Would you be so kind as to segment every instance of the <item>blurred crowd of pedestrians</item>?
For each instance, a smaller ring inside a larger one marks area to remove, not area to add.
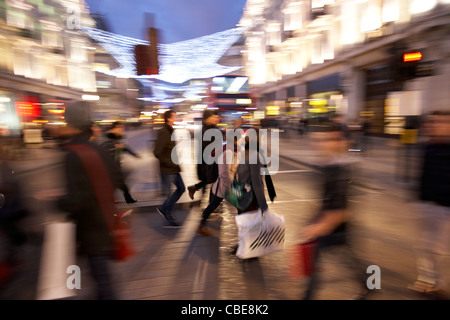
[[[84,255],[89,262],[92,276],[97,285],[99,299],[119,299],[110,275],[110,253],[114,242],[92,184],[88,177],[85,165],[72,147],[81,145],[85,146],[100,157],[109,174],[109,181],[116,190],[121,190],[127,203],[134,203],[140,200],[133,198],[126,183],[126,176],[121,165],[122,154],[126,152],[137,158],[142,157],[124,143],[124,125],[118,121],[104,134],[99,126],[95,125],[90,118],[91,111],[89,102],[74,102],[67,106],[65,116],[67,125],[62,134],[61,146],[66,152],[64,163],[65,171],[66,193],[59,198],[58,205],[77,226],[77,242],[80,254]],[[177,115],[175,111],[169,110],[164,113],[164,124],[158,132],[153,151],[154,156],[158,159],[163,192],[167,199],[156,209],[164,220],[164,227],[180,227],[173,214],[174,207],[184,192],[188,192],[191,200],[198,191],[205,193],[206,186],[211,186],[208,196],[209,202],[202,212],[198,233],[207,237],[210,233],[207,227],[207,220],[227,196],[227,190],[231,184],[238,183],[247,187],[250,195],[244,207],[236,207],[236,213],[240,214],[259,209],[264,213],[269,207],[266,200],[264,182],[269,192],[269,198],[273,201],[276,196],[275,188],[270,179],[264,179],[261,170],[264,166],[260,152],[260,139],[254,144],[244,130],[228,145],[219,150],[208,148],[213,141],[198,141],[197,155],[202,158],[197,167],[198,184],[186,187],[181,175],[181,168],[173,156],[176,143],[172,138]],[[369,121],[362,121],[359,134],[355,137],[342,115],[337,114],[327,122],[309,126],[308,133],[313,147],[320,151],[323,157],[321,169],[324,178],[321,185],[322,203],[319,211],[298,237],[303,241],[315,243],[313,266],[317,268],[323,250],[337,246],[344,247],[356,280],[360,285],[359,298],[365,298],[369,293],[365,282],[366,278],[361,262],[354,252],[348,230],[351,217],[348,210],[349,186],[352,171],[349,150],[367,151]],[[423,143],[421,174],[417,182],[416,197],[422,218],[420,225],[422,232],[417,240],[417,280],[408,287],[420,293],[447,296],[446,284],[442,282],[444,270],[440,269],[440,260],[448,255],[450,221],[450,112],[439,111],[428,115],[422,121]],[[11,275],[17,260],[15,248],[25,243],[28,237],[20,228],[18,223],[28,215],[23,202],[21,189],[9,162],[2,154],[2,147],[0,143],[0,228],[3,238],[7,243],[7,253],[0,264],[0,284]],[[217,130],[221,117],[216,111],[205,110],[201,138],[207,130]],[[312,272],[303,299],[313,299],[319,280],[318,272]],[[257,159],[253,164],[249,159],[253,157]],[[238,248],[234,247],[230,252],[235,253]],[[114,202],[114,194],[110,198]],[[217,161],[221,156],[223,161]]]

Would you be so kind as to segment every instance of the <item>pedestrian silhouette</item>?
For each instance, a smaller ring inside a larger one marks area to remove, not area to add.
[[[167,223],[166,227],[178,227],[180,226],[173,216],[172,212],[175,205],[185,191],[185,186],[182,178],[180,174],[181,170],[180,166],[173,161],[172,156],[172,152],[176,145],[174,141],[172,141],[172,135],[174,131],[173,125],[177,118],[177,114],[172,110],[169,110],[164,113],[164,124],[158,132],[154,147],[154,155],[159,160],[160,168],[161,180],[164,193],[168,196],[162,205],[157,210],[160,215],[165,219]],[[176,188],[175,192],[171,192],[172,183]]]
[[[91,135],[90,104],[85,101],[77,101],[69,104],[66,109],[65,114],[67,125],[72,133],[64,147],[66,154],[64,161],[65,171],[65,178],[67,194],[58,200],[58,208],[70,214],[69,218],[76,223],[77,242],[79,246],[79,253],[87,258],[92,276],[96,283],[98,299],[107,300],[117,299],[117,294],[113,284],[110,262],[114,243],[112,236],[100,204],[93,189],[93,184],[90,180],[84,163],[74,148],[79,147],[87,148],[100,156],[107,171],[111,181],[97,181],[97,183],[104,184],[114,184],[117,188],[118,182],[113,179],[118,175],[114,173],[117,169],[114,165],[110,156],[98,145],[89,141]],[[110,194],[110,198],[114,203],[114,195]]]
[[[418,195],[420,202],[420,234],[418,246],[417,267],[418,276],[416,282],[408,287],[413,290],[422,293],[449,298],[444,279],[445,272],[442,268],[443,257],[448,256],[448,237],[450,229],[450,111],[436,111],[426,116],[424,131],[428,139],[423,150],[421,174],[418,183]]]
[[[322,253],[327,248],[334,248],[341,247],[345,249],[344,257],[349,264],[356,280],[361,286],[356,298],[365,298],[369,292],[366,283],[366,278],[362,264],[354,252],[349,236],[349,222],[350,218],[348,201],[351,176],[351,162],[345,157],[348,149],[348,140],[341,126],[335,123],[311,127],[311,138],[317,149],[321,151],[324,157],[321,169],[323,180],[321,187],[322,201],[320,209],[311,222],[301,233],[301,238],[307,243],[315,241],[316,245],[312,255],[311,274],[309,278],[303,299],[308,300],[313,299],[318,286],[319,276],[317,270]]]
[[[120,174],[118,178],[121,183],[119,187],[122,191],[125,199],[127,203],[133,203],[138,202],[131,195],[128,187],[125,181],[125,175],[121,164],[122,158],[122,153],[128,153],[133,156],[137,158],[141,158],[137,153],[133,151],[130,147],[123,142],[124,130],[124,124],[120,122],[115,122],[110,130],[106,134],[106,141],[102,142],[102,147],[110,154],[114,161],[114,164],[118,167],[117,173]]]

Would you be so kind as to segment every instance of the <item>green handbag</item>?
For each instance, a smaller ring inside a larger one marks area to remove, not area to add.
[[[253,199],[253,193],[252,186],[246,183],[244,184],[240,183],[237,174],[235,174],[234,178],[231,184],[227,189],[225,193],[225,198],[229,203],[235,207],[240,210],[244,210],[249,207]]]

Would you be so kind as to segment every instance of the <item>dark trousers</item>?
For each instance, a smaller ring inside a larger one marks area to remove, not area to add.
[[[97,298],[100,300],[117,300],[116,292],[115,292],[114,288],[109,264],[111,263],[110,253],[106,251],[100,252],[102,253],[88,255],[87,257],[91,271],[91,274],[97,286]]]
[[[15,263],[16,259],[16,249],[25,243],[27,239],[27,235],[19,226],[19,221],[14,219],[0,219],[0,234],[3,233],[7,238],[6,253],[5,262],[9,264]]]
[[[303,298],[305,300],[312,300],[319,283],[319,273],[316,271],[319,264],[321,253],[326,249],[333,247],[345,249],[345,259],[351,269],[354,276],[355,280],[359,282],[361,286],[361,290],[363,291],[367,290],[366,283],[366,279],[367,275],[364,271],[362,263],[355,254],[353,249],[348,240],[348,235],[346,231],[334,233],[318,238],[318,240],[315,252],[312,266],[313,270],[308,282],[306,291]]]
[[[205,192],[205,188],[207,184],[207,182],[205,181],[200,181],[200,182],[194,185],[195,189],[195,190],[199,190],[202,189],[203,191],[203,195]]]
[[[210,193],[209,204],[204,210],[202,214],[202,219],[200,225],[200,227],[203,227],[206,223],[206,221],[213,211],[218,208],[219,204],[220,205],[223,200],[223,198],[219,197],[214,194],[213,193],[211,189]]]

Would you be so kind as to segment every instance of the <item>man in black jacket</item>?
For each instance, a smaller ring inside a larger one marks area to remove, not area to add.
[[[70,218],[76,223],[77,239],[80,249],[80,253],[87,256],[90,266],[92,275],[97,284],[98,294],[99,299],[113,300],[117,298],[110,272],[110,261],[113,241],[104,215],[98,201],[88,174],[82,161],[76,152],[69,147],[76,145],[84,145],[92,149],[100,155],[106,167],[111,179],[110,183],[116,187],[118,182],[114,183],[114,177],[118,177],[114,173],[115,167],[110,157],[96,144],[89,141],[92,133],[90,129],[92,123],[90,119],[90,104],[84,101],[77,101],[68,105],[65,112],[65,117],[67,124],[67,131],[71,133],[65,148],[67,152],[65,158],[65,174],[67,194],[58,200],[58,205],[60,209],[70,214]]]
[[[193,199],[196,191],[204,188],[208,184],[214,183],[218,175],[218,167],[216,162],[211,164],[207,164],[204,158],[204,151],[208,145],[213,142],[206,141],[205,142],[203,138],[206,131],[211,129],[216,130],[220,130],[216,127],[220,121],[220,115],[216,112],[212,110],[205,110],[203,116],[203,120],[202,133],[201,137],[202,141],[198,141],[200,149],[197,156],[201,157],[201,162],[197,164],[197,174],[200,182],[194,185],[189,186],[188,190],[190,198]]]
[[[422,165],[422,173],[419,182],[419,191],[421,222],[422,233],[419,246],[420,254],[417,259],[418,277],[416,282],[408,288],[421,293],[441,295],[449,295],[442,289],[445,287],[440,270],[440,258],[448,254],[448,236],[450,229],[450,111],[436,111],[426,117],[425,126],[425,133],[429,138],[424,149]]]
[[[169,110],[164,113],[164,119],[165,123],[158,133],[154,148],[154,155],[159,160],[162,185],[164,192],[169,196],[160,208],[157,209],[158,213],[162,215],[167,222],[167,227],[179,227],[172,214],[173,207],[185,191],[185,186],[180,174],[181,170],[180,166],[173,161],[172,156],[172,152],[175,147],[175,141],[172,141],[172,135],[174,131],[173,127],[172,127],[177,118],[175,111]],[[171,184],[176,185],[176,190],[171,194]]]

